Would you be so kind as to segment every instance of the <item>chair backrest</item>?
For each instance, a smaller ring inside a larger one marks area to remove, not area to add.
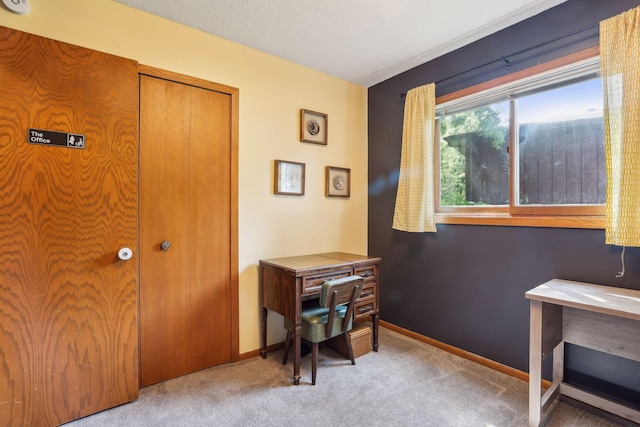
[[[319,303],[321,307],[329,308],[329,316],[327,320],[327,325],[333,325],[334,320],[336,313],[336,307],[341,305],[348,304],[348,308],[343,321],[343,333],[346,332],[353,314],[355,301],[359,297],[361,289],[364,284],[364,277],[353,275],[347,277],[328,281],[323,283],[322,290]],[[327,339],[331,336],[330,326],[327,329]]]
[[[354,298],[358,298],[363,284],[364,284],[364,278],[356,275],[346,277],[327,281],[323,283],[319,302],[321,307],[329,308],[333,303],[332,299],[335,294],[335,306],[343,305],[350,302],[352,298],[354,289],[356,293]]]

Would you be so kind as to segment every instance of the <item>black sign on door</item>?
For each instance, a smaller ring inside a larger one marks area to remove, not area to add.
[[[57,146],[62,147],[78,149],[85,149],[85,136],[81,134],[75,134],[28,128],[28,142],[32,144]]]

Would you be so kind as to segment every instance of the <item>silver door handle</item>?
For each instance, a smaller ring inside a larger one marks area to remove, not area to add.
[[[160,246],[161,250],[166,251],[170,248],[171,244],[170,241],[163,241]]]

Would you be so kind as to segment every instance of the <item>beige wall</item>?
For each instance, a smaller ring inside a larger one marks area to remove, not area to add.
[[[346,82],[274,57],[138,11],[109,0],[30,0],[31,13],[17,16],[0,5],[0,25],[136,60],[140,63],[240,88],[239,171],[239,243],[240,353],[259,348],[259,316],[257,263],[259,259],[336,250],[367,254],[367,165],[366,88]],[[289,160],[306,163],[306,195],[302,197],[272,195],[273,159]],[[301,108],[327,113],[329,117],[329,137],[327,146],[299,142],[298,116]],[[352,168],[352,195],[350,199],[324,197],[324,169],[327,165]],[[284,339],[281,316],[271,314],[268,343]]]

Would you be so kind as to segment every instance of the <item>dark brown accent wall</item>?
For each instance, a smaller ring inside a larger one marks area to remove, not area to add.
[[[552,278],[560,278],[640,290],[640,248],[626,248],[626,277],[615,278],[621,268],[619,247],[604,245],[604,230],[456,225],[438,225],[438,233],[407,233],[391,229],[400,161],[404,93],[417,86],[438,81],[506,55],[511,65],[508,71],[502,62],[436,84],[436,96],[442,95],[598,45],[598,22],[638,6],[640,2],[627,0],[570,0],[549,10],[369,88],[368,94],[369,150],[369,236],[368,253],[381,257],[380,313],[383,320],[526,372],[528,371],[529,307],[524,295],[526,291]],[[637,407],[640,400],[640,364],[575,346],[567,346],[565,377],[568,381],[614,397]],[[513,54],[591,26],[588,30],[524,53]]]

